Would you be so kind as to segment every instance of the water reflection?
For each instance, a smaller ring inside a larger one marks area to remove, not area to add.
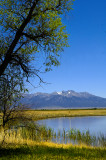
[[[85,131],[89,130],[90,134],[98,136],[100,133],[105,135],[106,137],[106,116],[94,116],[90,117],[68,117],[56,118],[41,120],[38,121],[38,124],[43,125],[47,125],[45,126],[50,127],[57,133],[59,129],[61,133],[63,130],[63,129],[67,132],[69,130],[73,128],[74,129],[78,129],[82,132],[87,132]]]

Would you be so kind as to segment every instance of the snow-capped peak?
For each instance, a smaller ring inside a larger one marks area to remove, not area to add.
[[[61,92],[57,92],[57,94],[61,95],[63,93]]]

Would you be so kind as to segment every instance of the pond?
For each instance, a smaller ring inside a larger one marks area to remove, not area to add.
[[[53,133],[54,132],[58,135],[53,141],[61,142],[60,143],[64,141],[64,143],[70,142],[73,143],[78,143],[78,140],[80,140],[80,142],[85,142],[85,138],[86,139],[88,143],[88,140],[90,144],[98,145],[102,143],[104,144],[102,145],[106,145],[106,116],[90,116],[86,117],[69,117],[53,118],[41,120],[37,121],[38,124],[42,126],[42,125],[48,127],[46,128],[51,128],[53,129]]]
[[[36,122],[40,125],[43,125],[47,127],[47,128],[49,127],[53,129],[57,134],[58,130],[63,131],[63,128],[66,132],[67,131],[73,128],[74,129],[78,129],[82,132],[83,130],[83,132],[89,130],[89,132],[93,135],[103,134],[106,135],[106,116],[91,116],[87,117],[69,117],[55,118],[40,120]]]

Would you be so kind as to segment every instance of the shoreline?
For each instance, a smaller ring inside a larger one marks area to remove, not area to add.
[[[76,109],[78,110],[70,109],[66,110],[67,109],[63,110],[29,110],[25,111],[25,113],[28,117],[33,118],[31,119],[36,121],[38,120],[52,118],[67,117],[77,117],[92,116],[106,116],[106,109],[95,109],[97,110],[93,109]]]

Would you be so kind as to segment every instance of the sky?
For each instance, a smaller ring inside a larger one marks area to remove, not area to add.
[[[73,10],[69,11],[71,12],[63,18],[63,22],[65,23],[67,30],[68,33],[70,34],[68,40],[70,47],[66,48],[64,48],[64,51],[61,56],[60,61],[61,65],[58,67],[53,68],[53,71],[43,74],[42,77],[46,84],[42,84],[42,86],[40,87],[35,88],[30,85],[28,86],[29,92],[29,93],[42,92],[50,93],[52,92],[66,90],[73,90],[77,92],[88,92],[92,94],[106,98],[106,0],[75,0],[73,7]],[[33,84],[35,83],[36,85],[36,77],[34,81],[33,79]]]

